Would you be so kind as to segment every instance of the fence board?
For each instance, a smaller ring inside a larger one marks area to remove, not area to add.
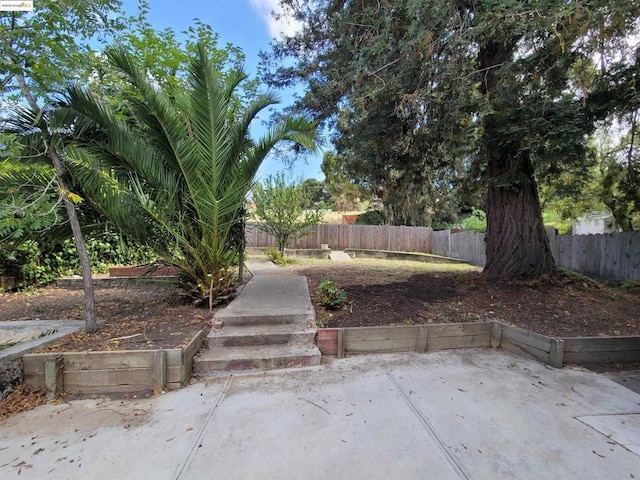
[[[564,353],[564,364],[592,364],[615,363],[625,363],[640,362],[640,350],[624,350],[622,351],[610,351],[590,352]]]
[[[550,351],[550,346],[551,342],[549,337],[525,330],[517,327],[513,327],[508,325],[503,325],[502,341],[509,340],[518,343],[527,345],[547,353]]]
[[[416,340],[419,328],[418,326],[393,326],[391,327],[365,327],[345,328],[346,339],[350,342],[353,341],[375,341],[382,340],[409,339]]]
[[[440,337],[431,337],[429,332],[427,339],[427,351],[434,351],[451,349],[484,347],[488,348],[491,343],[491,334],[473,335],[450,336]]]
[[[478,322],[476,323],[464,323],[450,324],[432,325],[428,326],[428,336],[429,340],[435,337],[465,336],[484,335],[491,335],[491,333],[493,322]]]
[[[614,351],[635,350],[640,351],[640,336],[634,336],[632,337],[603,337],[583,338],[577,337],[564,339],[565,345],[565,353],[591,352],[606,351]]]
[[[357,341],[345,340],[345,352],[347,355],[365,353],[383,353],[406,352],[415,351],[417,338],[411,339],[404,338],[406,339],[385,340],[365,341]]]

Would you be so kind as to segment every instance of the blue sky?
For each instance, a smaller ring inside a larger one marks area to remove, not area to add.
[[[256,75],[260,50],[268,50],[271,39],[285,32],[292,32],[295,26],[292,22],[276,22],[270,14],[277,6],[277,0],[191,0],[187,2],[177,2],[173,0],[148,0],[150,8],[148,19],[155,29],[162,30],[170,26],[177,34],[187,29],[196,18],[209,25],[220,35],[220,46],[231,43],[242,48],[246,56],[246,70],[251,75]],[[320,169],[321,155],[308,159],[307,165],[301,160],[294,165],[292,173],[293,177],[314,178],[324,178]],[[276,158],[266,158],[259,172],[260,176],[274,174],[287,168]],[[138,10],[138,0],[124,0],[123,5],[128,14],[135,14]],[[291,101],[291,92],[277,92],[282,100],[282,106]],[[260,134],[261,128],[256,125],[256,134]]]

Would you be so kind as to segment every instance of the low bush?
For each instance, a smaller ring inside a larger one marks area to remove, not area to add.
[[[268,259],[277,265],[285,265],[287,262],[286,258],[282,254],[278,248],[274,247],[268,247],[264,252]]]
[[[14,277],[18,288],[26,287],[32,285],[45,285],[62,276],[67,276],[81,273],[80,267],[74,242],[70,239],[60,242],[47,243],[46,238],[42,240],[27,240],[14,245],[8,244],[0,246],[0,275]],[[151,249],[134,243],[113,232],[104,232],[96,235],[88,236],[85,241],[92,267],[93,273],[107,273],[110,266],[143,264],[155,261],[157,257]]]
[[[342,306],[346,300],[346,293],[343,289],[339,289],[334,282],[325,277],[324,277],[319,285],[318,290],[320,301],[327,309],[336,309]]]
[[[381,210],[370,210],[360,215],[359,214],[357,219],[356,224],[363,225],[386,225],[386,218],[384,212]]]

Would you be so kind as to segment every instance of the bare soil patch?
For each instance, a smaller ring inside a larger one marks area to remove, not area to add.
[[[310,291],[319,323],[327,327],[346,327],[466,322],[496,320],[554,337],[613,336],[640,335],[640,289],[613,288],[585,279],[569,276],[554,284],[534,283],[496,287],[486,283],[480,269],[464,265],[434,264],[406,261],[357,259],[348,263],[334,263],[322,260],[298,261],[286,268],[307,277]],[[318,285],[325,276],[347,292],[347,301],[339,310],[327,310],[318,300]]]
[[[187,344],[198,330],[209,332],[211,315],[207,309],[197,308],[185,302],[177,286],[168,284],[139,284],[133,286],[113,288],[96,288],[95,294],[97,319],[100,323],[98,332],[91,334],[80,332],[65,337],[39,351],[42,352],[69,351],[128,350],[171,348],[179,348]],[[43,319],[64,319],[83,320],[83,290],[45,287],[26,292],[0,294],[0,317],[1,321]]]

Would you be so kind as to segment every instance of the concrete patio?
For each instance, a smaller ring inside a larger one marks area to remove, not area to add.
[[[223,374],[198,381],[182,390],[142,399],[119,400],[97,399],[49,405],[9,418],[0,424],[0,477],[27,479],[107,478],[204,479],[314,479],[337,478],[362,479],[521,479],[556,478],[611,479],[640,478],[640,396],[601,375],[576,369],[554,369],[499,350],[477,349],[418,354],[367,355],[331,361],[316,367],[236,375]]]

